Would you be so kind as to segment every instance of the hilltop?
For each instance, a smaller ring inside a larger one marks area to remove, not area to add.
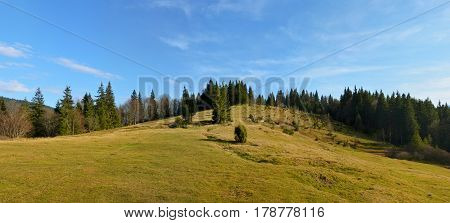
[[[168,128],[175,118],[161,120],[115,129],[73,136],[36,139],[22,139],[0,142],[0,202],[450,202],[450,170],[444,167],[388,158],[384,156],[386,150],[394,147],[390,144],[374,141],[328,118],[296,111],[277,108],[237,106],[232,109],[233,123],[226,125],[213,125],[208,123],[211,118],[211,111],[198,112],[194,118],[194,124],[186,128]],[[249,137],[247,144],[235,144],[233,134],[234,125],[240,122],[246,125]],[[299,123],[299,131],[294,131],[290,125],[295,118]]]

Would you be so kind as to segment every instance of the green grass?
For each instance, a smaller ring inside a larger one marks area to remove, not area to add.
[[[139,125],[75,136],[46,139],[22,139],[10,141],[0,141],[0,202],[450,202],[450,170],[439,166],[392,159],[383,156],[383,150],[391,146],[362,137],[354,137],[352,131],[334,123],[333,128],[340,131],[330,131],[331,126],[314,128],[312,122],[320,119],[301,113],[272,109],[261,112],[262,108],[239,107],[233,109],[235,123],[228,125],[195,125],[185,129],[171,129],[166,126],[174,119],[147,123]],[[248,142],[244,144],[233,143],[234,124],[244,121],[248,132]],[[300,131],[291,135],[283,133],[283,128],[291,122],[294,116],[300,120]],[[246,118],[249,113],[261,116],[270,115],[275,124],[249,122]],[[203,112],[195,120],[205,120],[210,118],[210,112]]]

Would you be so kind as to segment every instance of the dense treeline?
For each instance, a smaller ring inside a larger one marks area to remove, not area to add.
[[[0,99],[0,134],[9,137],[29,136],[34,137],[46,137],[60,135],[68,135],[107,129],[175,116],[181,116],[186,123],[191,123],[195,112],[213,109],[212,123],[225,123],[231,121],[231,106],[243,104],[274,106],[299,110],[316,114],[327,114],[335,120],[353,126],[355,130],[366,133],[386,142],[401,146],[405,145],[409,148],[415,148],[421,145],[428,145],[450,151],[450,131],[449,106],[439,103],[436,107],[429,99],[421,100],[413,98],[408,94],[393,93],[387,96],[382,92],[372,92],[362,89],[354,89],[346,88],[339,99],[328,96],[319,96],[318,92],[299,91],[292,89],[286,93],[280,90],[275,94],[271,93],[265,97],[261,95],[254,95],[253,89],[240,81],[218,84],[210,80],[203,91],[196,95],[184,88],[181,99],[171,99],[167,94],[157,98],[152,90],[149,98],[143,98],[140,92],[133,91],[128,101],[116,108],[113,90],[109,82],[106,88],[101,84],[94,99],[89,92],[85,94],[81,101],[74,103],[70,87],[66,87],[63,97],[57,104],[53,112],[44,108],[44,97],[38,88],[29,106],[24,106],[7,108],[4,102]],[[11,130],[11,123],[18,123],[20,119],[20,130]]]

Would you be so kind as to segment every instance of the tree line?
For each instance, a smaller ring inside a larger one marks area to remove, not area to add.
[[[28,136],[35,137],[46,137],[60,135],[68,135],[99,130],[108,129],[176,116],[180,116],[187,123],[191,123],[196,112],[213,109],[212,122],[217,124],[231,122],[231,106],[243,104],[273,106],[294,109],[315,114],[328,115],[335,120],[351,126],[356,130],[373,136],[381,140],[397,145],[419,145],[424,144],[450,151],[450,128],[449,109],[448,105],[439,103],[436,107],[429,99],[423,100],[416,99],[407,94],[393,93],[387,96],[381,91],[370,92],[361,88],[352,90],[347,87],[339,99],[329,96],[319,96],[318,92],[299,91],[295,88],[287,92],[280,91],[266,95],[255,95],[253,89],[249,87],[242,81],[231,81],[219,84],[210,80],[204,89],[196,95],[184,88],[180,99],[171,99],[167,94],[157,98],[154,91],[150,92],[150,97],[145,98],[135,90],[131,93],[129,100],[117,107],[115,103],[114,95],[110,82],[106,88],[101,84],[94,99],[89,92],[85,94],[81,101],[74,103],[69,86],[65,88],[63,98],[56,104],[54,112],[44,108],[44,99],[42,93],[38,88],[29,106],[22,106],[18,108],[10,108],[15,111],[9,112],[4,103],[0,101],[1,120],[0,127],[4,129],[12,119],[23,121],[23,130],[11,135],[0,129],[0,134],[10,137]],[[27,120],[31,123],[26,124]]]

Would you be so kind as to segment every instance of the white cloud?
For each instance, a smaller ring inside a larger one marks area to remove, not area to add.
[[[100,78],[111,79],[117,79],[121,77],[95,68],[80,64],[72,60],[65,58],[57,58],[56,57],[55,62],[60,65],[81,73],[91,74],[95,76]]]
[[[4,43],[0,43],[0,55],[4,55],[3,56],[15,58],[24,57],[26,56],[26,49],[23,47],[27,45],[23,45],[21,44],[9,45]]]
[[[181,50],[188,50],[192,44],[196,44],[206,42],[219,42],[220,40],[219,38],[209,35],[203,34],[199,34],[193,37],[188,37],[183,35],[179,35],[176,37],[170,38],[172,37],[160,37],[160,40],[170,46],[173,47],[177,48]]]
[[[284,65],[294,65],[299,66],[306,62],[307,62],[306,58],[302,56],[297,56],[295,57],[288,58],[282,59],[277,59],[267,58],[252,60],[248,63],[252,65],[263,66]]]
[[[33,64],[25,63],[9,62],[0,62],[0,69],[5,68],[10,68],[14,67],[19,68],[33,68],[34,66]]]
[[[0,81],[0,91],[9,92],[30,92],[31,90],[21,83],[16,80],[13,80],[9,81]]]
[[[316,78],[319,77],[326,77],[343,75],[357,73],[373,72],[388,69],[388,67],[378,66],[332,66],[328,67],[323,67],[311,69],[305,72],[304,71],[304,76],[308,76]]]
[[[268,1],[264,0],[219,0],[217,3],[213,4],[208,7],[209,10],[218,14],[229,11],[230,12],[232,12],[248,14],[256,18],[258,18],[262,16],[263,9],[264,9]]]
[[[437,77],[439,78],[434,78],[423,81],[417,82],[408,82],[400,85],[400,89],[404,91],[411,92],[416,97],[423,99],[430,98],[436,105],[440,101],[444,103],[450,102],[450,77]]]
[[[149,1],[149,6],[152,7],[164,8],[171,9],[177,9],[182,11],[186,16],[190,16],[192,12],[192,7],[187,1],[181,0],[152,0],[154,1]]]
[[[189,49],[190,42],[186,39],[181,37],[175,38],[170,38],[160,37],[160,40],[168,45],[172,47],[178,48],[182,50],[186,50]]]

